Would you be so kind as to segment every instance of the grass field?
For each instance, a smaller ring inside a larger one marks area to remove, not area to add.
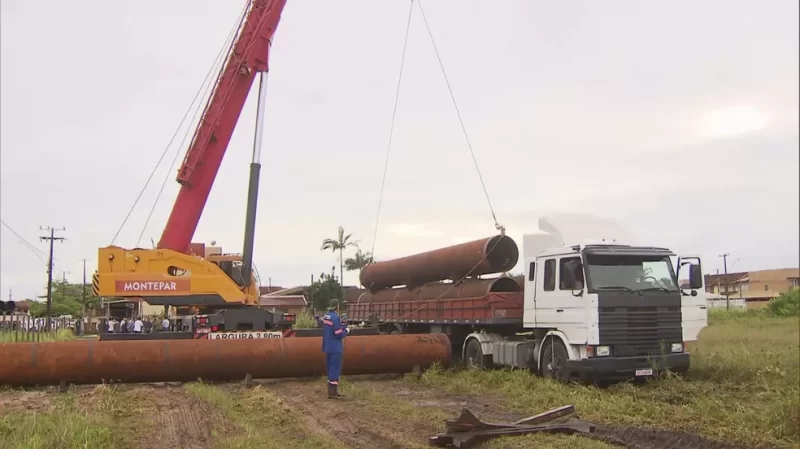
[[[603,389],[588,386],[562,385],[532,376],[523,371],[464,371],[449,373],[433,370],[427,371],[419,382],[457,394],[491,391],[501,396],[507,408],[528,413],[570,403],[575,405],[582,417],[593,422],[691,431],[717,439],[752,445],[764,444],[774,447],[796,448],[800,442],[800,322],[797,318],[772,318],[756,313],[715,313],[708,328],[701,335],[700,340],[692,349],[692,367],[685,377],[674,376],[644,385],[622,384]]]
[[[61,329],[48,332],[36,332],[16,331],[4,330],[0,331],[0,343],[17,342],[37,342],[60,341],[66,341],[75,339],[75,335],[74,332],[68,329]]]
[[[427,447],[427,437],[443,429],[442,420],[455,417],[461,408],[468,408],[480,417],[492,421],[512,420],[566,404],[574,404],[581,418],[605,426],[643,427],[694,432],[715,440],[736,443],[746,447],[795,448],[800,444],[800,325],[798,318],[771,318],[760,312],[734,314],[716,313],[692,350],[692,369],[683,377],[671,376],[642,385],[620,384],[606,388],[557,384],[522,371],[430,370],[418,378],[410,376],[401,379],[349,378],[341,387],[347,398],[342,402],[324,399],[324,381],[265,381],[250,389],[238,384],[133,385],[77,387],[66,393],[57,393],[55,389],[0,392],[0,448],[18,449],[117,448],[177,447],[194,449],[307,448],[411,449]],[[576,449],[613,447],[605,443],[581,437],[534,435],[497,440],[480,447],[488,449],[520,449],[546,447]]]

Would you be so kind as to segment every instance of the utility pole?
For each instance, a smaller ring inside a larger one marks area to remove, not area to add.
[[[85,320],[86,308],[86,302],[87,304],[86,295],[86,282],[87,284],[86,275],[86,265],[87,259],[83,258],[84,259],[80,259],[83,263],[83,272],[82,295],[82,314],[81,318],[82,324]]]
[[[723,253],[725,254],[720,255],[723,259],[724,268],[725,286],[726,309],[730,310],[729,293],[729,282],[727,268],[727,257],[731,254],[727,253]]]
[[[66,239],[63,237],[55,237],[55,231],[65,231],[65,227],[58,228],[54,228],[51,226],[41,226],[40,229],[46,231],[50,231],[50,236],[44,236],[39,238],[43,241],[49,241],[48,277],[47,290],[46,315],[46,331],[51,331],[52,294],[53,266],[54,242],[57,241],[62,241]]]

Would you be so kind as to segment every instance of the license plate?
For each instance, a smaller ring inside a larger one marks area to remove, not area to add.
[[[653,375],[653,369],[647,368],[649,369],[637,369],[635,372],[635,376],[649,376]]]

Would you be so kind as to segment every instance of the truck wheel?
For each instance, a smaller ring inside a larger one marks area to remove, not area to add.
[[[548,377],[562,382],[566,382],[570,379],[566,369],[566,362],[569,358],[566,349],[559,339],[549,338],[543,351],[540,365],[541,367],[541,373],[544,377]]]
[[[482,370],[485,369],[490,369],[492,366],[492,356],[483,354],[481,346],[477,339],[473,339],[468,342],[465,353],[465,364],[469,367],[474,367]]]

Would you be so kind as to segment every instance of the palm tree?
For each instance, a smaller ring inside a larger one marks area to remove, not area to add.
[[[344,265],[348,271],[353,271],[358,270],[360,280],[360,273],[363,268],[374,262],[373,257],[370,252],[363,252],[358,248],[354,257],[349,258],[344,261]]]
[[[338,228],[338,235],[336,239],[324,239],[320,250],[330,250],[335,253],[338,251],[339,255],[340,269],[340,282],[343,287],[344,285],[343,278],[344,264],[343,251],[349,247],[354,247],[358,248],[358,242],[354,240],[351,240],[353,233],[345,235],[344,227],[340,226]]]

